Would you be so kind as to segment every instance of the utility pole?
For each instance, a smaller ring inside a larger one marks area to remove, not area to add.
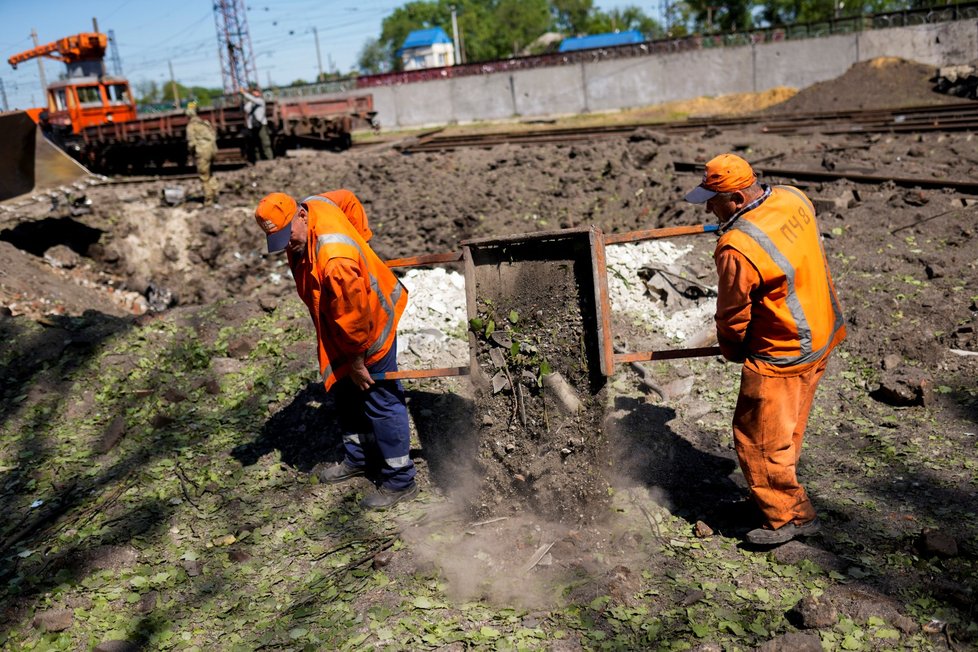
[[[99,76],[104,77],[107,73],[105,60],[103,56],[100,62],[100,72]],[[95,33],[99,33],[97,19],[98,18],[94,17],[92,18],[93,30]]]
[[[460,26],[458,32],[459,33],[460,55],[460,62],[464,64],[466,62],[466,58],[464,52],[465,45],[464,42],[464,34]]]
[[[9,110],[7,98],[4,87],[2,78],[0,80],[0,97],[2,97],[2,101],[3,111],[5,112]]]
[[[314,26],[311,28],[315,37],[317,59],[319,75],[316,82],[322,81],[324,77],[321,55],[319,38],[318,37],[318,29]]]
[[[450,6],[451,12],[454,50],[453,65],[461,64],[461,53],[459,36],[458,31],[457,16],[455,4]]]
[[[174,108],[179,109],[180,107],[180,103],[177,86],[175,80],[172,64],[172,61],[168,61],[169,70],[171,79],[171,85],[174,98]]]
[[[718,6],[707,6],[707,33],[713,33],[713,12],[721,7]]]
[[[43,57],[37,57],[37,60],[39,69],[40,81],[42,89],[42,97],[47,97],[47,87],[45,71],[43,64]],[[35,28],[32,28],[31,34],[35,48],[39,46],[38,36]]]

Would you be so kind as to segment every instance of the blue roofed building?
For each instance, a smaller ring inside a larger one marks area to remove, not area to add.
[[[558,51],[565,52],[599,48],[605,48],[645,42],[646,38],[638,30],[628,30],[630,31],[615,32],[568,38],[562,41]]]
[[[411,31],[396,54],[401,58],[405,70],[414,70],[455,65],[455,56],[453,43],[444,30],[440,27]]]

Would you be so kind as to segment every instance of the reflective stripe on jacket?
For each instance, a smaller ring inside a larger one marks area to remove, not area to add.
[[[802,373],[825,357],[845,336],[844,319],[824,254],[812,204],[800,190],[789,186],[778,186],[760,203],[740,216],[719,239],[715,254],[719,268],[730,270],[738,265],[730,261],[730,250],[737,251],[749,264],[738,279],[721,278],[716,319],[721,348],[740,345],[747,366],[764,375],[792,375]]]
[[[308,307],[317,332],[320,371],[327,390],[338,380],[348,374],[350,359],[363,352],[365,365],[370,365],[382,359],[395,341],[397,324],[407,304],[407,291],[390,270],[373,251],[335,203],[326,197],[316,196],[303,201],[308,215],[309,230],[306,255],[300,259],[288,254],[299,295]]]

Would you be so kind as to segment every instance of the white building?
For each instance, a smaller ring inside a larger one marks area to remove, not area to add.
[[[397,52],[403,63],[404,70],[412,70],[450,66],[455,65],[455,55],[452,41],[441,27],[413,31],[409,33],[401,47]]]

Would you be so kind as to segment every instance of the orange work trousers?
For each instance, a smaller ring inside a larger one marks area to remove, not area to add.
[[[742,371],[740,391],[733,421],[735,447],[741,467],[755,502],[767,519],[769,528],[776,529],[790,522],[801,525],[815,518],[816,513],[804,489],[797,479],[796,468],[801,453],[805,429],[817,385],[825,370],[827,359],[800,375],[784,377],[763,376],[745,367]]]

